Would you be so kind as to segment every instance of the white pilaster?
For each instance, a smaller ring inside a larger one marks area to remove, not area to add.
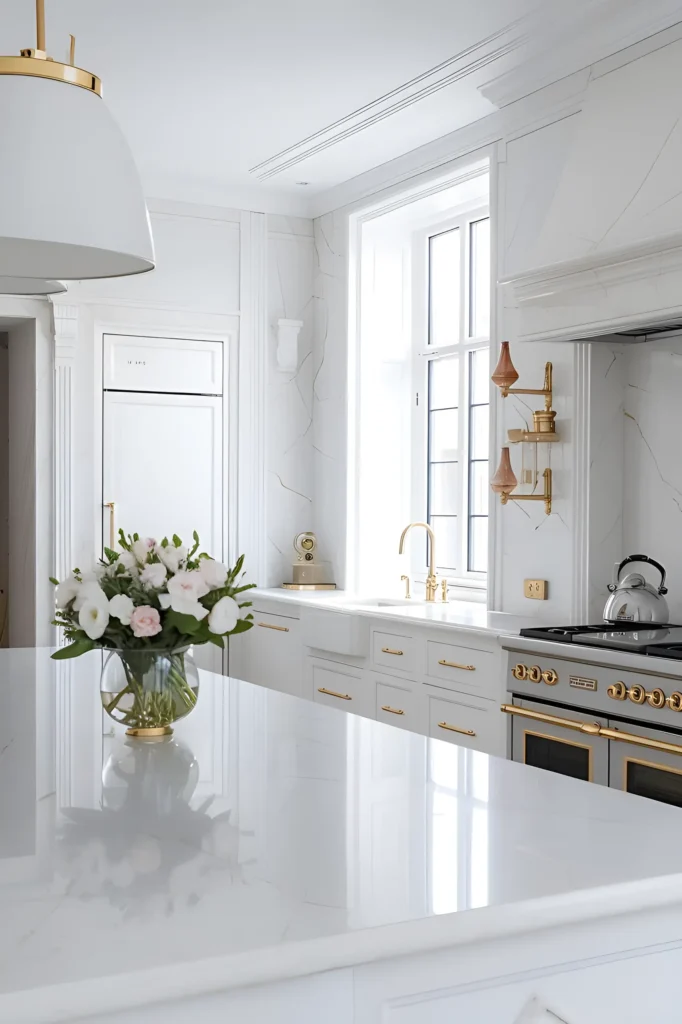
[[[72,570],[73,542],[72,513],[73,501],[73,379],[75,363],[78,307],[65,305],[53,300],[53,312],[55,343],[54,378],[54,495],[55,549],[55,571],[57,578],[62,579]]]
[[[238,553],[245,553],[248,577],[256,583],[265,579],[266,499],[265,481],[266,439],[266,379],[268,330],[267,311],[267,239],[265,214],[243,211],[240,218],[241,241],[240,252],[240,328],[239,351],[238,480],[238,512],[237,535]]]

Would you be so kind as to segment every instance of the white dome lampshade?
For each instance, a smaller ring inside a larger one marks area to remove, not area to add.
[[[43,0],[37,0],[38,26],[38,48],[16,57],[0,57],[0,137],[2,141],[3,161],[0,194],[0,277],[76,280],[126,276],[154,269],[153,241],[142,186],[127,142],[101,99],[101,83],[97,77],[72,65],[64,64],[45,58]]]
[[[67,288],[61,281],[45,280],[34,278],[0,277],[0,295],[34,296],[51,295],[65,292]]]

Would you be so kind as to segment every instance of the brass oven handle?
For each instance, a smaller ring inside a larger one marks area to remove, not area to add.
[[[444,721],[438,723],[438,727],[445,730],[464,735],[471,736],[476,736],[476,731],[455,726]]]
[[[451,662],[442,658],[438,663],[439,665],[469,671],[475,671],[476,667],[473,665],[469,665]]]
[[[393,649],[386,647],[382,647],[382,653],[398,656],[402,656],[404,652],[401,650]]]
[[[339,693],[325,688],[318,688],[318,692],[328,695],[333,696],[340,699],[346,700],[350,700],[352,699],[351,695]]]
[[[634,745],[682,756],[682,745],[675,744],[621,731],[600,725],[595,722],[583,722],[559,717],[512,705],[503,704],[500,709],[506,713],[536,720],[586,734],[616,741],[630,743]]]
[[[386,705],[381,707],[381,710],[398,715],[403,715],[405,714],[404,710],[400,709],[396,709],[388,705]]]
[[[278,631],[286,632],[290,631],[288,627],[262,622],[258,622],[257,624],[259,627],[266,628]]]
[[[115,529],[115,502],[112,501],[104,503],[103,507],[108,508],[109,510],[109,528],[110,540],[109,547],[113,550],[115,547],[116,538]]]

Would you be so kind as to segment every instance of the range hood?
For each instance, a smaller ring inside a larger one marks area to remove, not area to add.
[[[682,38],[641,55],[624,53],[593,68],[583,96],[581,110],[537,133],[547,137],[529,170],[524,220],[534,223],[532,234],[527,228],[524,253],[508,251],[509,266],[523,268],[499,280],[506,288],[505,303],[516,319],[514,334],[521,340],[599,340],[640,341],[665,333],[682,331]],[[518,179],[524,167],[515,168]],[[514,158],[509,145],[508,160]]]

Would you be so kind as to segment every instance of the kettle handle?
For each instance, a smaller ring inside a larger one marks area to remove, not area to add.
[[[661,581],[658,590],[659,595],[664,595],[669,592],[665,585],[666,575],[666,571],[662,565],[657,561],[644,554],[635,554],[627,557],[620,562],[615,575],[616,583],[609,585],[608,589],[612,592],[616,589],[617,582],[619,581],[622,570],[628,563],[642,562],[650,564],[660,572],[661,576]]]

